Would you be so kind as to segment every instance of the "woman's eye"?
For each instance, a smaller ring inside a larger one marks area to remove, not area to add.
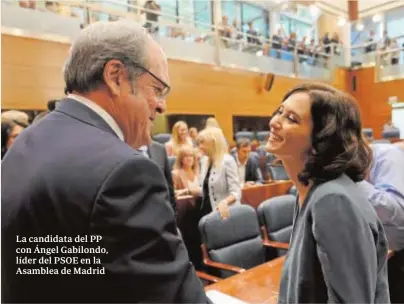
[[[288,115],[290,116],[287,116],[287,119],[292,122],[296,123],[297,122],[296,118],[292,115]]]

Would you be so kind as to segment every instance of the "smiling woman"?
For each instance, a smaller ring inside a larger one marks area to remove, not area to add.
[[[283,271],[279,296],[279,303],[300,302],[389,302],[386,265],[387,257],[387,242],[383,228],[369,202],[356,183],[364,178],[371,162],[371,151],[362,138],[359,109],[353,98],[344,93],[326,85],[309,83],[299,85],[288,92],[270,122],[270,135],[266,148],[281,160],[288,174],[298,190],[298,196],[293,230],[287,257]]]

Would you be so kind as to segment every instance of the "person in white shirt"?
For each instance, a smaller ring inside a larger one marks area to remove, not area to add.
[[[248,186],[256,184],[263,184],[263,177],[259,165],[259,158],[257,154],[255,158],[252,154],[251,149],[251,141],[247,138],[239,138],[236,143],[236,152],[232,153],[232,155],[236,161],[238,168],[238,172],[239,178],[241,185]]]

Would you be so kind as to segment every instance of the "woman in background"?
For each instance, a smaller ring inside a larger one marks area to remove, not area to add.
[[[267,150],[279,158],[298,191],[292,235],[282,273],[278,303],[336,303],[390,303],[387,274],[387,257],[388,245],[382,225],[367,198],[356,183],[363,180],[369,169],[372,157],[371,150],[362,139],[359,109],[352,97],[329,86],[309,83],[296,86],[284,96],[282,103],[270,121],[270,135],[267,145]]]
[[[1,158],[2,160],[4,156],[13,143],[16,138],[27,126],[27,125],[18,121],[7,121],[1,123]]]
[[[193,146],[192,141],[189,136],[188,129],[188,125],[183,121],[179,121],[174,124],[174,125],[172,129],[171,139],[165,145],[168,157],[169,156],[177,156],[179,150],[182,146],[186,145],[191,147]]]
[[[205,128],[214,127],[221,129],[220,128],[220,127],[216,119],[214,118],[216,117],[209,117],[206,121]]]
[[[193,127],[192,126],[189,130],[189,135],[192,141],[194,147],[196,147],[196,137],[197,139],[198,132],[197,128]]]
[[[218,210],[222,218],[226,219],[229,215],[229,206],[240,202],[241,194],[241,189],[237,169],[237,165],[234,159],[228,152],[228,145],[221,129],[213,127],[209,127],[200,132],[197,137],[199,148],[204,155],[201,160],[201,169],[200,180],[203,186],[198,189],[191,190],[192,195],[202,195],[201,217],[209,213],[213,210]]]
[[[172,172],[174,187],[176,194],[176,196],[187,195],[191,194],[191,189],[199,188],[199,168],[197,155],[197,151],[193,148],[189,146],[182,146],[179,150],[174,166],[174,170]]]

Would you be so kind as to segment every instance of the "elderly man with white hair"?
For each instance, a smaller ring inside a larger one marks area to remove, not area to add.
[[[165,111],[165,99],[170,90],[167,63],[164,53],[142,27],[129,21],[98,22],[83,30],[73,43],[64,68],[67,98],[63,99],[55,110],[20,135],[2,161],[2,280],[3,302],[107,302],[200,303],[208,301],[176,228],[174,213],[170,205],[166,182],[161,171],[156,164],[135,149],[150,142],[150,129],[157,113]],[[22,247],[25,254],[18,254]]]

